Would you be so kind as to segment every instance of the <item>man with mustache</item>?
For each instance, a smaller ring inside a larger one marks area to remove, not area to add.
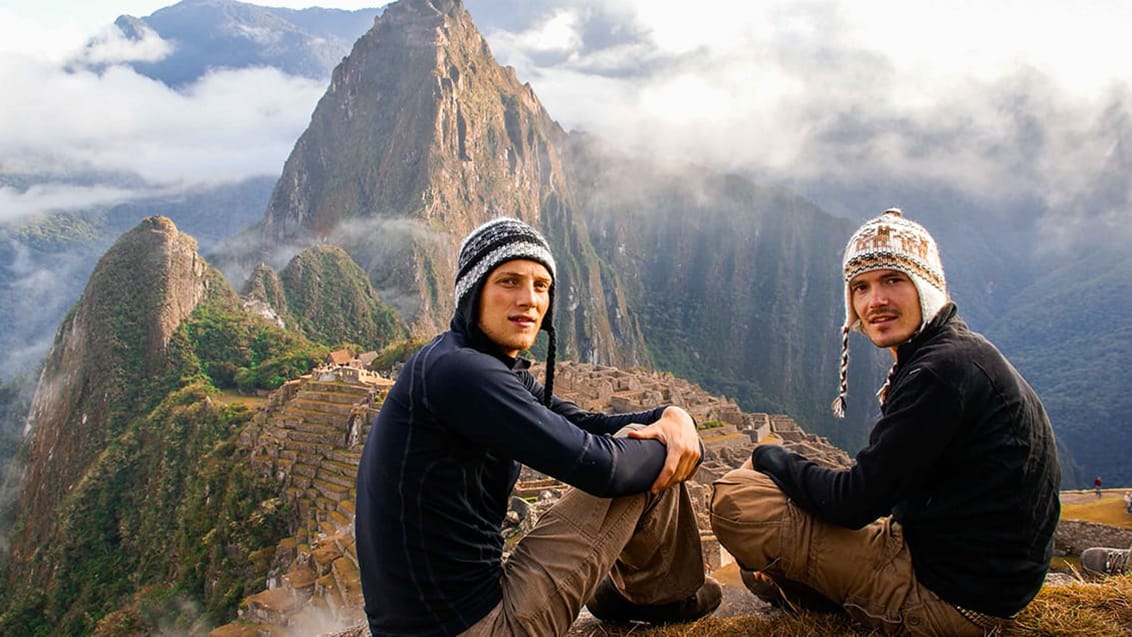
[[[619,622],[679,623],[692,621],[716,610],[721,600],[720,584],[705,576],[696,518],[683,482],[695,472],[704,453],[692,418],[681,407],[664,406],[638,413],[607,415],[588,412],[552,394],[556,344],[551,320],[556,286],[556,265],[543,235],[517,219],[495,219],[473,230],[460,246],[455,287],[456,310],[449,329],[407,360],[368,434],[358,471],[355,529],[365,609],[372,635],[453,636],[564,635],[585,604],[598,619]],[[504,565],[501,528],[521,463],[573,486],[514,548]],[[538,383],[519,354],[533,346],[540,330],[549,332],[545,385]]]
[[[862,225],[849,240],[844,256],[846,322],[842,331],[841,386],[834,413],[844,415],[849,331],[858,328],[875,346],[891,350],[895,361],[880,392],[881,414],[851,469],[828,470],[772,444],[759,444],[745,464],[714,483],[711,523],[718,539],[740,564],[744,581],[754,593],[784,605],[815,604],[842,608],[854,618],[887,634],[974,636],[1001,630],[1040,590],[1048,568],[1059,511],[1060,472],[1052,429],[1038,396],[994,346],[962,321],[949,297],[937,245],[925,228],[892,209]]]

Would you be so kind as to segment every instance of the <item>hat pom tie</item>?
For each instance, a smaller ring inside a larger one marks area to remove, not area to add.
[[[844,396],[839,396],[831,403],[831,408],[835,417],[840,419],[845,417],[846,404],[846,400]]]

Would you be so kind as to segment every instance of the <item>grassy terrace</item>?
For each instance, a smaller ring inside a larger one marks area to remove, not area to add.
[[[213,397],[220,405],[231,405],[242,406],[252,410],[259,410],[266,402],[268,398],[251,395],[244,395],[233,389],[230,389],[222,391]]]

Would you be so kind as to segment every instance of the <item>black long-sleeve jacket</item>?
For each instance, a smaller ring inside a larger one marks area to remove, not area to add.
[[[451,330],[438,337],[407,361],[369,432],[358,470],[356,513],[356,543],[367,616],[373,635],[456,635],[487,614],[501,599],[502,524],[521,463],[599,497],[612,497],[647,492],[665,463],[666,447],[656,440],[614,438],[610,435],[630,423],[649,424],[660,417],[665,407],[639,413],[612,415],[594,414],[555,397],[549,409],[542,404],[543,388],[527,370],[529,362],[475,349],[456,319]]]
[[[821,520],[856,529],[890,513],[902,524],[918,580],[948,602],[991,615],[1009,617],[1028,604],[1042,586],[1052,552],[1053,536],[1059,517],[1060,470],[1051,426],[1041,402],[1022,377],[990,342],[967,327],[949,303],[921,333],[897,349],[897,366],[878,422],[851,470],[828,470],[775,446],[758,446],[752,454],[756,469],[769,475],[794,502]]]

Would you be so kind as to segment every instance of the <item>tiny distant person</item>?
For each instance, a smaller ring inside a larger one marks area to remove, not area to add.
[[[551,321],[556,287],[556,263],[542,234],[517,219],[496,219],[473,230],[460,245],[455,283],[455,312],[449,328],[405,362],[368,435],[358,469],[355,529],[365,610],[372,635],[552,636],[566,633],[584,606],[604,622],[688,623],[715,611],[721,600],[721,586],[705,574],[697,521],[684,482],[696,471],[704,451],[691,416],[678,406],[661,406],[639,413],[608,415],[588,412],[552,394],[556,343]],[[513,548],[504,564],[502,527],[521,463],[573,486]],[[519,354],[533,346],[540,329],[549,332],[545,385],[538,383]]]
[[[1093,485],[1096,496],[1098,498],[1102,497],[1102,488],[1103,482],[1101,476],[1097,475],[1094,479]]]
[[[1124,501],[1127,513],[1132,514],[1132,492],[1126,491],[1123,496]]]
[[[895,361],[880,392],[881,414],[851,469],[827,469],[773,444],[757,444],[746,464],[715,481],[710,514],[715,535],[740,565],[744,583],[756,594],[787,607],[835,607],[885,634],[973,636],[1004,630],[1040,590],[1048,569],[1059,512],[1060,471],[1051,424],[1037,394],[993,345],[966,325],[950,300],[936,242],[924,228],[893,208],[861,225],[849,241],[843,257],[846,321],[842,330],[841,391],[833,406],[838,417],[844,414],[850,329],[860,330],[875,346],[890,350]]]

